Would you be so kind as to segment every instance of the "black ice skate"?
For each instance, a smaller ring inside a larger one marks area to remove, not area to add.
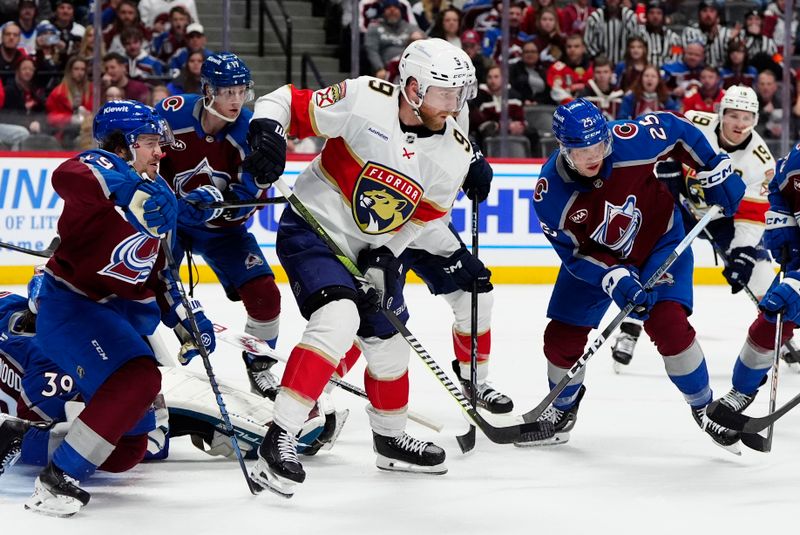
[[[278,361],[268,356],[257,356],[243,351],[242,355],[247,370],[247,374],[251,387],[251,392],[274,401],[277,395],[280,382],[278,379],[269,369]]]
[[[696,422],[700,427],[704,431],[711,437],[715,444],[728,451],[736,455],[741,455],[741,449],[739,443],[740,437],[739,433],[720,425],[706,417],[706,407],[696,408],[692,407],[692,414]]]
[[[329,413],[325,415],[325,424],[323,429],[319,436],[307,447],[300,452],[304,455],[312,456],[322,449],[327,450],[332,448],[342,429],[349,415],[349,410],[345,409],[346,410]]]
[[[478,407],[484,409],[493,414],[504,414],[513,411],[513,401],[506,395],[494,389],[487,381],[477,384],[476,398]],[[471,400],[471,384],[470,379],[461,377],[461,371],[458,359],[451,362],[453,368],[462,386],[462,392],[467,399]]]
[[[25,504],[25,508],[33,511],[51,516],[62,517],[71,517],[90,501],[90,494],[78,486],[78,481],[66,474],[51,462],[42,471],[36,479],[34,493]]]
[[[259,448],[259,458],[250,475],[254,482],[262,488],[266,488],[283,497],[290,498],[294,495],[294,485],[304,482],[306,475],[300,462],[296,451],[297,443],[295,436],[289,433],[274,422],[270,427]]]
[[[577,420],[577,415],[580,403],[586,391],[586,387],[581,384],[574,405],[570,408],[566,410],[559,409],[551,404],[536,421],[548,421],[552,423],[555,429],[555,434],[551,437],[537,440],[515,443],[515,446],[522,447],[557,445],[566,443],[569,439],[571,430],[574,426]]]
[[[757,394],[757,391],[750,395],[744,394],[733,388],[719,400],[721,404],[726,406],[735,412],[740,413],[750,405],[754,400]]]
[[[377,456],[376,466],[381,469],[389,471],[396,471],[437,474],[445,474],[447,469],[444,463],[445,459],[445,450],[430,442],[423,442],[404,433],[396,437],[386,437],[373,432],[373,446]]]
[[[620,373],[623,366],[629,365],[632,359],[636,344],[642,330],[642,326],[631,322],[622,322],[619,335],[616,338],[612,347],[612,357],[614,361],[614,369],[616,373]]]
[[[9,468],[17,462],[21,454],[21,448],[23,436],[30,426],[29,422],[4,414],[0,413],[0,477]]]

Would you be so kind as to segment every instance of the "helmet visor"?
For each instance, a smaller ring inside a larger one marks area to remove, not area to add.
[[[561,145],[560,151],[564,156],[570,166],[579,171],[590,169],[598,164],[602,164],[603,160],[611,154],[612,146],[612,139],[609,135],[603,142],[585,147],[579,147],[569,148]]]
[[[475,97],[476,93],[476,87],[473,82],[464,86],[458,87],[447,87],[431,86],[427,88],[424,97],[424,103],[429,107],[439,111],[450,112],[454,113],[460,111],[463,107],[467,100]]]
[[[235,103],[244,104],[254,99],[253,83],[251,82],[246,84],[223,87],[212,87],[212,94],[216,100],[224,104],[231,103]]]
[[[142,127],[133,132],[131,137],[135,139],[135,143],[140,146],[147,148],[154,148],[155,145],[164,146],[172,145],[175,139],[171,128],[165,119],[158,117],[155,127],[152,123],[146,127]],[[148,137],[141,137],[146,134]]]

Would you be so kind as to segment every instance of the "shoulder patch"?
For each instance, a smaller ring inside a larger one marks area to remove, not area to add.
[[[346,94],[346,83],[343,81],[333,85],[319,90],[314,93],[315,103],[318,108],[326,108],[345,98]]]
[[[613,134],[617,137],[621,139],[629,139],[635,137],[638,132],[638,126],[634,122],[628,123],[617,124],[612,128]]]
[[[166,111],[177,111],[182,108],[185,102],[184,98],[179,95],[166,97],[162,102],[161,107]]]
[[[534,202],[539,202],[543,200],[544,196],[547,192],[549,188],[549,184],[547,178],[541,177],[536,183],[533,198]]]

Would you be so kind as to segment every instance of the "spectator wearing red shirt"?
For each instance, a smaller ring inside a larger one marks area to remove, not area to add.
[[[569,103],[586,85],[593,76],[593,66],[592,62],[586,53],[586,48],[582,36],[578,34],[568,36],[566,43],[566,52],[562,60],[555,63],[547,70],[547,84],[551,89],[551,97],[553,101],[559,104]]]
[[[683,112],[692,110],[711,113],[717,113],[719,108],[719,104],[725,92],[721,87],[719,71],[714,66],[705,66],[700,73],[700,85],[695,88],[695,90],[686,96],[683,101]]]
[[[75,56],[68,60],[62,82],[50,93],[45,103],[48,123],[58,131],[56,136],[67,147],[71,146],[71,141],[77,136],[81,124],[92,108],[92,88],[88,81],[87,70],[87,63],[82,59]]]
[[[572,3],[559,10],[559,22],[561,30],[565,35],[583,35],[588,17],[595,10],[589,4],[589,0],[574,0]]]
[[[536,26],[538,18],[538,14],[543,8],[548,7],[554,8],[555,0],[534,0],[530,5],[525,8],[520,26],[521,31],[531,35],[536,34]]]

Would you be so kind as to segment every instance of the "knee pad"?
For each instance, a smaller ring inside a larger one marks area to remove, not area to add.
[[[250,317],[259,322],[264,322],[276,319],[280,312],[281,295],[273,276],[260,276],[247,282],[237,289],[238,293],[242,300],[248,315]],[[270,339],[274,337],[262,337],[255,333],[250,333],[265,339]]]
[[[307,321],[313,313],[329,303],[339,300],[349,300],[356,304],[358,300],[357,292],[352,288],[345,286],[330,286],[319,290],[307,298],[304,302],[299,305],[301,314]]]
[[[559,368],[571,368],[583,354],[591,327],[578,326],[572,325],[556,320],[551,320],[546,327],[544,335],[544,352],[547,359],[550,363]]]
[[[147,450],[147,434],[143,435],[123,436],[117,444],[114,450],[111,454],[99,468],[101,470],[114,473],[124,472],[132,468],[142,461]]]
[[[327,303],[315,311],[311,315],[301,339],[300,344],[316,349],[330,358],[336,365],[345,353],[352,347],[360,321],[358,310],[355,302],[348,299],[341,299]]]
[[[689,348],[695,340],[696,332],[688,321],[687,313],[681,304],[674,301],[659,301],[651,310],[648,318],[644,323],[644,328],[650,338],[656,346],[659,353],[663,356],[671,356],[680,354]]]
[[[372,377],[379,380],[391,380],[399,378],[407,371],[409,356],[409,347],[402,335],[396,334],[390,338],[384,339],[373,337],[360,340],[367,363],[367,369]]]
[[[444,294],[443,297],[453,309],[455,330],[461,333],[469,333],[471,328],[471,293],[459,290],[448,294]],[[479,333],[487,331],[491,325],[491,318],[493,303],[493,292],[478,293],[478,329]]]

